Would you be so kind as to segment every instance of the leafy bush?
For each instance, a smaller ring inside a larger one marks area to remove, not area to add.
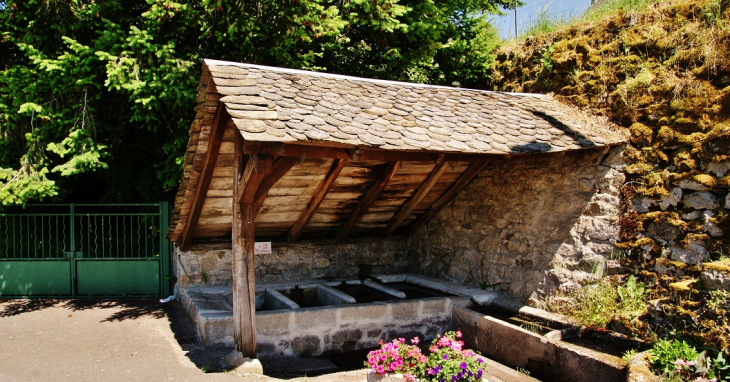
[[[652,366],[652,370],[657,373],[664,375],[673,375],[677,369],[677,361],[680,360],[691,362],[695,361],[699,355],[695,348],[691,346],[684,341],[668,340],[659,340],[654,346],[651,351],[650,360]]]
[[[633,320],[645,311],[647,294],[644,284],[637,281],[634,276],[630,276],[624,285],[617,286],[607,279],[603,279],[596,284],[584,286],[574,297],[576,301],[576,307],[567,312],[585,326],[603,328],[616,316],[623,317]]]
[[[696,349],[683,341],[665,339],[657,342],[652,349],[649,360],[653,371],[670,380],[691,381],[730,381],[730,363],[728,363],[728,354],[727,350],[719,352],[716,357],[709,356],[705,351],[698,353]]]

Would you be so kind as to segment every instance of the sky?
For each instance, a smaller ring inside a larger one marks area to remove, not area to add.
[[[553,17],[569,18],[580,15],[589,7],[591,0],[521,0],[526,4],[517,9],[517,31],[518,35],[529,26],[531,22],[539,15],[542,10],[546,10]],[[515,38],[515,26],[514,11],[510,11],[506,16],[493,17],[493,24],[498,28],[499,36],[503,39]]]

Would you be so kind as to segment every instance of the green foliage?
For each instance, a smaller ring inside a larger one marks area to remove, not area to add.
[[[623,353],[622,358],[625,362],[629,362],[631,359],[632,358],[638,354],[638,351],[635,349],[629,349]]]
[[[544,69],[549,72],[553,70],[553,55],[555,51],[555,47],[550,45],[545,47],[541,50],[541,54],[540,61]]]
[[[498,42],[495,30],[485,18],[515,3],[511,0],[449,0],[445,1],[395,0],[354,0],[345,2],[328,0],[271,1],[229,0],[102,0],[14,0],[1,2],[0,19],[0,205],[50,198],[92,201],[154,201],[171,196],[179,181],[189,126],[193,115],[201,62],[204,57],[266,65],[317,70],[384,79],[479,87],[493,63],[492,52]]]
[[[635,319],[645,311],[647,294],[644,284],[636,281],[635,276],[630,276],[624,285],[615,286],[609,279],[603,279],[592,285],[587,285],[575,294],[576,307],[567,312],[581,323],[590,327],[605,328],[610,321],[618,316],[631,320]]]
[[[676,369],[675,362],[680,359],[687,361],[694,361],[699,355],[695,348],[683,341],[670,340],[662,339],[653,346],[649,359],[653,371],[663,375],[670,375],[674,373]]]
[[[619,297],[620,309],[621,314],[633,320],[646,310],[647,292],[643,283],[637,282],[634,276],[630,276],[624,285],[617,286],[617,293]]]
[[[597,5],[588,9],[579,19],[581,21],[594,21],[608,16],[612,16],[619,12],[627,13],[640,11],[660,1],[658,0],[607,0],[598,3]]]
[[[558,16],[554,16],[550,14],[550,9],[546,6],[540,8],[535,17],[528,25],[526,29],[520,34],[520,39],[523,39],[527,37],[543,34],[547,34],[557,30],[565,26],[570,22],[569,18]]]
[[[652,370],[670,380],[689,381],[706,381],[710,380],[721,381],[730,381],[730,363],[728,363],[728,350],[718,352],[714,358],[705,351],[698,353],[696,348],[683,341],[662,339],[653,346],[649,359]]]

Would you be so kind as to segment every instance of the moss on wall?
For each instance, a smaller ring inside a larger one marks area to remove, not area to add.
[[[668,315],[653,317],[655,324],[670,323],[672,328],[685,327],[691,319],[701,323],[697,332],[706,342],[719,341],[727,346],[729,333],[717,332],[717,317],[703,315],[708,309],[699,303],[705,295],[701,283],[688,286],[693,292],[677,297],[669,286],[699,277],[696,267],[675,267],[667,274],[668,261],[692,262],[696,255],[702,261],[711,261],[730,254],[730,218],[727,211],[730,183],[730,3],[725,0],[674,1],[658,3],[639,13],[614,15],[595,22],[575,24],[550,34],[535,36],[503,47],[499,50],[488,88],[503,91],[553,93],[556,98],[606,117],[628,129],[632,138],[624,156],[630,161],[625,169],[626,180],[621,189],[621,232],[617,246],[630,250],[631,255],[623,260],[626,271],[642,276],[652,289],[653,297]]]

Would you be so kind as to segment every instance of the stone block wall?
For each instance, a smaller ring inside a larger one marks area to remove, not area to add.
[[[420,273],[470,285],[508,290],[513,296],[523,298],[537,297],[558,289],[571,289],[604,273],[607,259],[615,252],[614,244],[618,237],[619,191],[624,179],[621,148],[608,150],[588,150],[558,155],[516,157],[510,161],[492,163],[460,193],[410,238],[412,265]]]
[[[411,338],[419,336],[430,340],[450,329],[452,305],[457,304],[465,305],[469,303],[468,297],[455,297],[378,303],[350,306],[335,306],[281,311],[257,312],[257,354],[260,358],[287,356],[318,355],[328,351],[340,352],[375,347],[381,339],[388,341],[398,337]]]
[[[361,269],[374,273],[395,273],[409,271],[408,241],[400,239],[377,239],[354,240],[350,242],[337,244],[298,243],[294,244],[280,243],[272,243],[272,254],[257,255],[255,260],[257,282],[271,282],[275,281],[320,278],[357,277]],[[197,284],[206,285],[230,285],[232,281],[232,258],[230,244],[197,245],[187,252],[175,247],[173,255],[175,274],[181,286],[189,286],[191,280]]]

